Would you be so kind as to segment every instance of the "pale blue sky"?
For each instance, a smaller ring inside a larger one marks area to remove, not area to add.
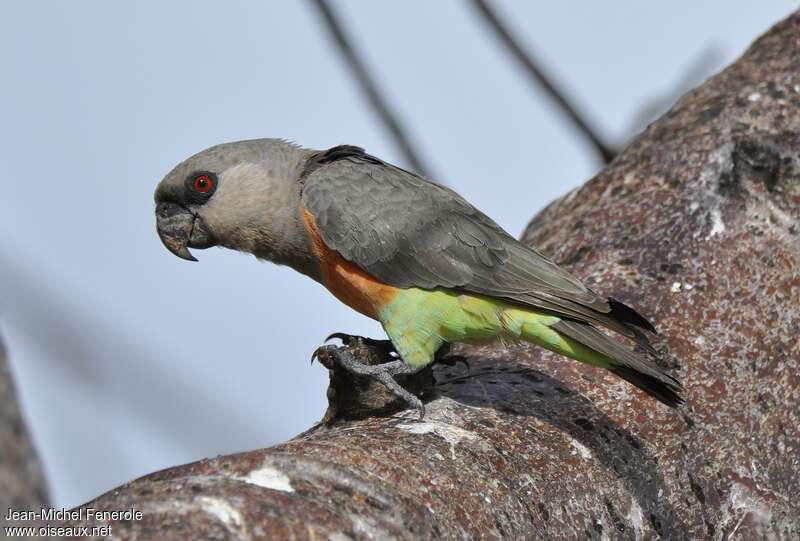
[[[49,480],[54,505],[73,506],[134,477],[178,463],[272,444],[300,432],[323,415],[327,372],[308,363],[311,352],[330,331],[380,335],[380,328],[337,302],[318,285],[292,271],[219,249],[197,253],[199,264],[176,259],[162,247],[154,231],[152,191],[164,174],[186,156],[218,142],[257,137],[284,137],[317,149],[350,142],[392,161],[401,160],[365,104],[307,2],[30,2],[4,2],[0,7],[4,30],[0,35],[0,119],[0,175],[4,178],[0,209],[0,329],[8,347],[12,372]],[[532,90],[465,1],[348,1],[334,2],[440,180],[445,181],[517,236],[539,208],[589,178],[598,166],[588,147],[540,92]],[[733,60],[755,37],[794,8],[794,2],[590,2],[528,3],[497,0],[494,4],[611,141],[624,141],[645,105],[674,92],[700,58],[719,66]]]

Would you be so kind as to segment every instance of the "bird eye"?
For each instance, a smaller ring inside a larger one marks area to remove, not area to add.
[[[198,192],[203,194],[207,193],[212,189],[213,185],[213,181],[209,176],[204,174],[196,177],[193,182],[193,186],[194,190]]]

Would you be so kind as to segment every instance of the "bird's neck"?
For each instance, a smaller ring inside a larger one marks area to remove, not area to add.
[[[301,218],[301,185],[299,180],[311,151],[307,151],[294,148],[281,160],[272,160],[283,170],[274,172],[278,177],[291,180],[273,184],[268,203],[271,208],[262,214],[270,218],[258,226],[257,240],[248,251],[260,259],[268,260],[279,265],[285,265],[318,281],[321,280],[318,263],[313,251],[313,246]]]

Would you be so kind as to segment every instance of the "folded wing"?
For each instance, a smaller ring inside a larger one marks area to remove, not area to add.
[[[357,147],[340,146],[318,154],[311,159],[303,177],[302,202],[312,215],[323,241],[345,258],[385,283],[399,287],[450,288],[499,298],[539,310],[605,327],[627,336],[649,348],[648,340],[641,329],[655,331],[650,323],[631,308],[615,300],[599,297],[566,271],[534,249],[520,243],[492,220],[453,191],[368,155]]]

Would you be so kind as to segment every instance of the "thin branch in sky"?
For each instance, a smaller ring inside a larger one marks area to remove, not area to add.
[[[327,0],[311,0],[337,46],[339,51],[346,62],[373,109],[391,135],[410,167],[418,173],[430,177],[430,170],[423,162],[411,141],[404,126],[396,114],[392,112],[386,100],[379,90],[377,84],[367,68],[365,63],[352,44],[350,37]]]
[[[522,66],[534,82],[542,87],[558,105],[571,121],[584,135],[590,142],[605,163],[609,163],[618,152],[605,142],[581,115],[576,108],[556,86],[542,69],[529,51],[525,51],[517,40],[503,24],[490,6],[483,0],[470,0],[473,6],[492,29],[499,40],[504,44],[508,51]]]
[[[671,87],[647,100],[634,115],[633,120],[626,131],[626,138],[632,138],[665,113],[685,94],[690,90],[698,86],[709,77],[722,69],[727,56],[724,50],[714,43],[705,49],[684,68]]]

